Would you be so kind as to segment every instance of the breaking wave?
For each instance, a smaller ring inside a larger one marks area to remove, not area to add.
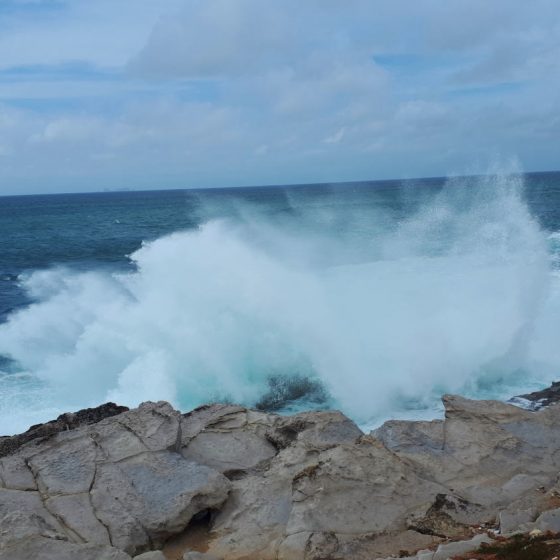
[[[131,406],[145,400],[166,399],[185,410],[213,399],[283,407],[337,406],[364,425],[392,415],[434,413],[440,394],[447,391],[479,396],[501,396],[551,380],[560,365],[560,347],[555,339],[560,317],[559,297],[547,239],[523,200],[521,175],[486,176],[467,186],[454,179],[407,216],[397,216],[377,207],[305,206],[296,217],[271,218],[247,208],[239,209],[237,220],[213,219],[195,231],[177,232],[144,245],[130,257],[137,267],[134,273],[78,272],[62,268],[37,271],[20,280],[35,303],[11,315],[0,327],[0,353],[12,358],[18,373],[4,373],[0,433],[13,432],[58,413],[111,400]]]

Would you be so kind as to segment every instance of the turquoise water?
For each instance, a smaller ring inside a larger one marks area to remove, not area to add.
[[[544,384],[557,376],[560,359],[556,338],[560,317],[556,291],[560,236],[560,173],[351,184],[188,191],[126,192],[0,198],[0,433],[12,433],[66,410],[93,405],[111,399],[127,405],[163,398],[184,409],[219,398],[253,405],[267,401],[281,378],[285,409],[336,405],[365,425],[392,416],[437,414],[440,392],[455,391],[478,396],[504,396]]]

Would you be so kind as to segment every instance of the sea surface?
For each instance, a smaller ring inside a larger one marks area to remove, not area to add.
[[[560,172],[320,185],[0,197],[0,434],[11,434],[62,413],[112,400],[132,407],[145,400],[165,399],[185,410],[209,401],[225,400],[286,412],[311,408],[338,407],[364,426],[373,426],[387,418],[431,418],[441,414],[440,395],[448,391],[481,398],[504,398],[543,386],[560,377]]]

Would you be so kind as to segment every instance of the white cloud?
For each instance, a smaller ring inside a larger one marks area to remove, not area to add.
[[[0,193],[21,189],[99,188],[103,186],[216,186],[442,174],[465,166],[497,149],[506,154],[518,155],[528,168],[552,168],[560,164],[552,146],[560,130],[557,92],[560,85],[560,20],[556,0],[512,4],[509,0],[428,0],[412,3],[407,0],[318,0],[270,2],[259,0],[61,0],[56,10],[12,0],[10,10],[0,8],[0,119]]]

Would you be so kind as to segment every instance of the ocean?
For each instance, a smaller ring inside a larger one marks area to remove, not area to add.
[[[167,399],[184,411],[210,401],[229,401],[288,413],[313,408],[339,408],[366,428],[389,418],[433,418],[441,414],[440,395],[448,391],[473,397],[502,399],[545,386],[560,376],[560,172],[355,183],[201,190],[152,191],[0,197],[0,434],[11,434],[64,412],[112,401],[132,407],[145,400]]]

